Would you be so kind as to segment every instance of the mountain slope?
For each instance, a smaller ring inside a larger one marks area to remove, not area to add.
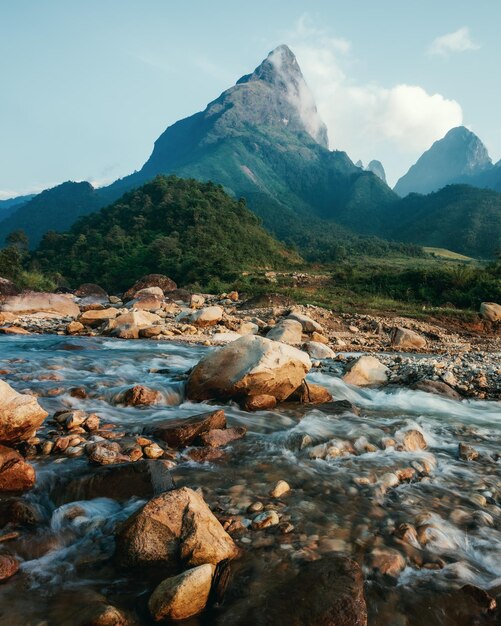
[[[484,145],[476,135],[463,126],[451,129],[441,140],[436,141],[395,185],[394,190],[400,196],[404,197],[410,193],[418,193],[425,194],[436,191],[451,183],[464,182],[484,173],[492,168],[492,162]]]
[[[206,284],[212,279],[229,279],[243,270],[259,267],[274,268],[287,267],[302,260],[297,254],[287,250],[260,226],[258,218],[246,207],[245,202],[231,199],[219,185],[169,177],[158,176],[140,188],[126,194],[111,206],[80,219],[67,234],[47,233],[35,257],[44,271],[60,272],[75,285],[88,281],[94,281],[111,290],[118,290],[126,287],[141,275],[156,272],[166,273],[182,284],[198,281]]]
[[[5,219],[15,211],[21,206],[33,198],[36,194],[29,194],[31,195],[19,196],[3,200],[0,200],[0,222]]]
[[[20,206],[9,216],[0,223],[0,246],[9,233],[22,228],[28,235],[31,247],[35,247],[47,230],[65,231],[80,217],[97,210],[106,203],[89,182],[66,182],[58,186],[42,192]]]
[[[501,194],[489,189],[480,189],[466,185],[450,185],[434,193],[424,196],[412,194],[401,200],[394,208],[394,215],[388,214],[386,226],[388,235],[401,241],[414,243],[425,246],[444,248],[477,258],[492,259],[501,248]]]

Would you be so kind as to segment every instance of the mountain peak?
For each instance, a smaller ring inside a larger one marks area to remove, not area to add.
[[[492,161],[485,146],[476,134],[464,126],[459,126],[449,130],[444,137],[434,143],[396,184],[395,190],[399,195],[404,196],[412,192],[425,193],[430,193],[452,183],[466,182],[469,177],[476,175],[492,167]]]
[[[305,80],[295,55],[287,45],[282,44],[271,51],[263,62],[250,74],[244,76],[238,80],[232,91],[246,84],[264,83],[272,89],[275,95],[275,103],[283,114],[279,121],[294,130],[304,129],[315,141],[328,148],[327,128],[319,116],[313,96]],[[269,105],[269,98],[267,98],[264,104]]]

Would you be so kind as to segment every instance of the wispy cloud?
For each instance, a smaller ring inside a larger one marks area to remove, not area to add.
[[[439,56],[446,57],[452,54],[470,51],[478,50],[481,46],[472,40],[469,29],[468,27],[462,27],[455,31],[438,37],[429,45],[428,54],[435,56]]]
[[[390,85],[382,85],[376,82],[357,81],[351,74],[351,69],[358,63],[351,45],[340,46],[338,42],[343,40],[332,36],[322,27],[315,28],[315,21],[304,15],[296,24],[294,30],[284,34],[295,54],[306,80],[314,95],[320,115],[328,127],[331,148],[345,150],[354,161],[360,158],[365,162],[378,158],[389,162],[390,179],[400,173],[404,163],[413,159],[453,127],[461,125],[463,121],[462,108],[456,100],[449,99],[438,93],[429,93],[420,85],[401,83]]]

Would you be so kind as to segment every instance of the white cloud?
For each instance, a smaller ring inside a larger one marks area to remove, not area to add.
[[[431,44],[428,49],[429,55],[447,56],[453,53],[465,52],[466,51],[478,50],[481,47],[471,39],[469,28],[463,27],[456,31],[436,38]]]
[[[315,30],[310,20],[303,16],[293,32],[287,34],[292,49],[295,53],[307,82],[313,92],[320,115],[328,127],[330,147],[346,151],[353,161],[360,159],[365,163],[373,159],[381,160],[392,183],[408,169],[418,156],[451,128],[463,124],[462,108],[455,100],[449,99],[440,94],[430,94],[421,86],[402,83],[391,86],[382,86],[376,82],[368,83],[357,81],[349,77],[345,68],[355,63],[349,52],[352,46],[347,46],[345,52],[340,52],[339,47],[332,42],[340,40],[329,37],[323,30]]]

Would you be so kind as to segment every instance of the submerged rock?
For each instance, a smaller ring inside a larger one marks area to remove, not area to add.
[[[311,367],[311,361],[304,352],[279,342],[249,334],[219,349],[212,351],[195,366],[187,381],[187,395],[189,399],[198,401],[214,398],[236,398],[264,394],[273,396],[279,401],[285,400],[296,389],[300,386]]]
[[[115,400],[116,403],[123,404],[127,406],[148,406],[162,402],[163,397],[160,391],[141,385],[134,385],[134,386],[120,393]]]
[[[0,493],[21,492],[31,489],[35,483],[35,471],[32,465],[26,462],[20,454],[16,450],[0,445]]]
[[[210,564],[204,564],[187,570],[176,576],[165,579],[154,590],[148,602],[149,611],[155,621],[167,620],[184,620],[199,614],[204,610],[208,601],[211,589],[214,566]]]
[[[119,563],[124,566],[152,567],[174,572],[187,567],[210,563],[214,565],[225,559],[232,559],[238,555],[238,549],[231,538],[224,530],[203,499],[198,493],[186,487],[182,487],[165,493],[154,498],[127,520],[117,534],[116,543],[116,556]]]
[[[185,447],[191,445],[201,434],[214,430],[224,429],[226,426],[226,418],[223,409],[210,412],[204,413],[190,417],[156,423],[152,430],[152,434],[174,448]]]
[[[29,438],[34,435],[37,429],[42,423],[48,414],[39,404],[34,396],[27,395],[18,393],[4,381],[0,380],[0,442],[5,443],[15,443]]]
[[[201,445],[213,448],[222,447],[232,442],[240,439],[244,437],[247,431],[246,427],[233,427],[235,428],[219,429],[214,429],[200,435],[199,441]]]

